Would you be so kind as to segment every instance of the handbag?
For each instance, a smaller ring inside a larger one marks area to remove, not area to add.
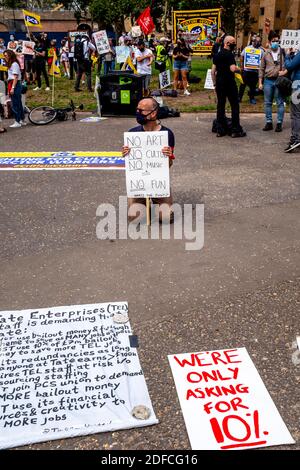
[[[292,80],[286,76],[280,76],[275,80],[275,85],[278,89],[280,93],[284,98],[289,97],[292,93]],[[280,51],[280,70],[282,70],[282,51]]]

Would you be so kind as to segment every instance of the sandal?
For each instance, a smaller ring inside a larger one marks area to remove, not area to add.
[[[0,133],[4,133],[8,131],[7,130],[6,128],[0,128]]]

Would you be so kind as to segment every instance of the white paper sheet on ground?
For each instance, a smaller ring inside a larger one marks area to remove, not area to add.
[[[31,443],[156,424],[157,420],[150,399],[136,349],[130,346],[129,339],[131,329],[128,319],[128,302],[113,302],[108,303],[14,311],[0,312],[0,336],[2,343],[0,354],[0,448],[14,447]]]
[[[80,122],[99,122],[107,119],[106,117],[102,117],[90,116],[92,117],[87,117],[80,120]]]
[[[219,450],[252,448],[295,443],[281,417],[261,378],[245,348],[228,350],[210,351],[173,355],[168,356],[191,445],[193,450]]]
[[[168,135],[167,131],[161,131],[157,132],[124,132],[124,145],[130,147],[130,152],[125,159],[126,179],[127,197],[139,198],[152,197],[156,198],[169,197],[170,193],[169,162],[168,158],[163,155],[162,148],[168,145]]]

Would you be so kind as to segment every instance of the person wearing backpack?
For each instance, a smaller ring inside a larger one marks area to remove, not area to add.
[[[90,41],[89,36],[85,30],[81,35],[76,36],[75,40],[74,49],[74,57],[77,62],[77,71],[75,87],[75,91],[81,91],[79,87],[82,76],[85,72],[86,77],[88,90],[92,93],[91,72],[91,61],[90,56],[92,52],[96,50],[96,47]]]
[[[292,93],[290,105],[290,109],[291,129],[292,131],[290,141],[288,145],[284,151],[287,153],[291,152],[300,146],[300,50],[296,53],[291,49],[286,55],[285,62],[285,66],[289,73],[291,73],[292,89]]]

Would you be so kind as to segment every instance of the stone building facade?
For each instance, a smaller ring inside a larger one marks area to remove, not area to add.
[[[250,0],[250,14],[254,21],[251,27],[251,31],[258,32],[263,36],[263,45],[266,45],[268,33],[269,30],[274,30],[280,33],[282,29],[300,29],[300,0]],[[237,41],[238,47],[244,47],[247,43],[250,30],[237,34]]]

